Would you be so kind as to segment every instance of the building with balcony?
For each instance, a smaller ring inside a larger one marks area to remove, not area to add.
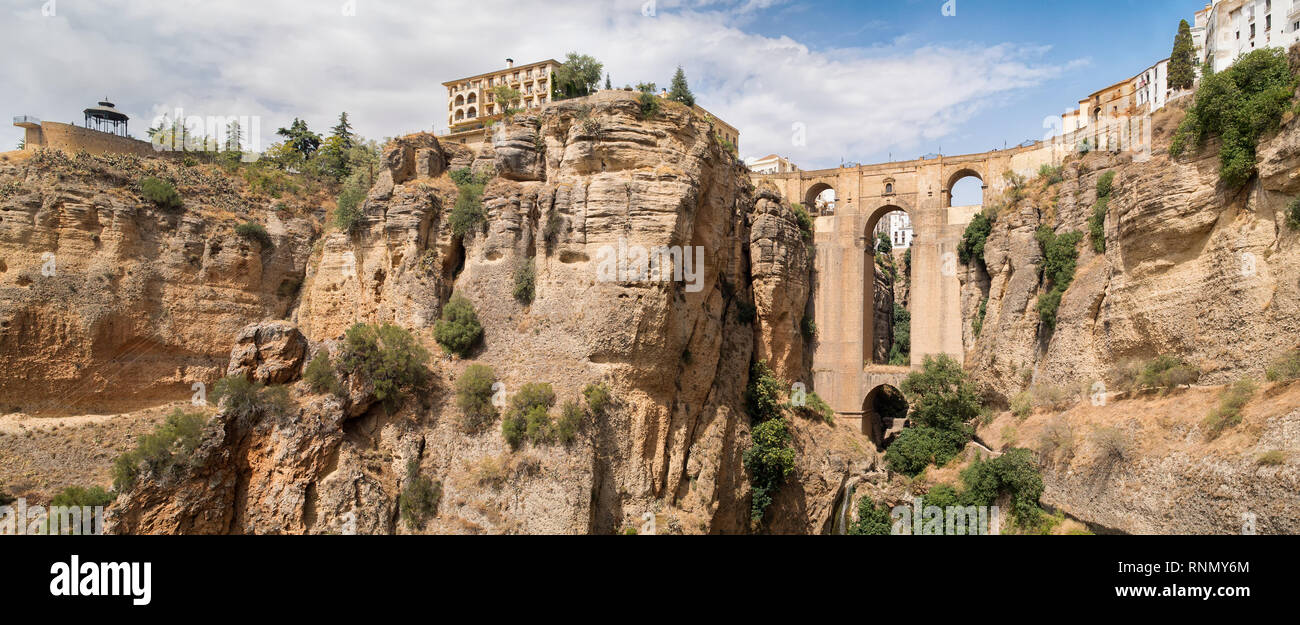
[[[465,143],[483,141],[486,137],[489,123],[502,119],[503,104],[525,111],[538,108],[551,101],[553,73],[561,63],[552,59],[516,66],[513,59],[506,59],[507,67],[502,69],[442,83],[447,90],[447,121],[449,129],[449,140]],[[514,89],[520,93],[520,100],[513,103],[496,102],[494,88],[503,85]]]
[[[1216,73],[1227,69],[1238,58],[1255,50],[1271,47],[1285,49],[1300,41],[1300,0],[1215,0],[1196,14],[1197,26],[1203,26],[1204,34],[1198,60],[1202,63],[1209,63]]]

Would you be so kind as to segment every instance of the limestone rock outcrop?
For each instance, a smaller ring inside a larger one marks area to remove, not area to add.
[[[238,333],[235,339],[235,345],[232,349],[226,375],[247,377],[250,381],[265,384],[284,384],[294,381],[301,371],[308,347],[306,340],[293,324],[281,321],[250,324]]]

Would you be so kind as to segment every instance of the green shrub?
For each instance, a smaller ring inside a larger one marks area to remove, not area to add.
[[[304,378],[308,383],[313,392],[336,394],[340,392],[341,388],[327,349],[321,349],[304,371]]]
[[[1113,189],[1114,180],[1116,176],[1116,172],[1112,171],[1108,171],[1100,176],[1096,184],[1097,197],[1110,197]]]
[[[556,398],[550,383],[530,383],[523,386],[510,400],[503,422],[502,434],[513,449],[517,449],[525,439],[537,444],[548,442],[553,438],[552,425],[548,410],[554,405]]]
[[[807,340],[812,341],[817,337],[817,327],[812,315],[805,315],[801,321],[800,330],[803,337]]]
[[[1021,448],[1011,450],[996,458],[988,460],[978,460],[961,472],[961,476],[965,489],[961,497],[963,506],[993,506],[999,495],[1005,493],[1011,497],[1013,517],[1020,526],[1033,529],[1042,513],[1038,503],[1044,488],[1041,476],[1031,451]]]
[[[889,358],[889,365],[906,366],[910,364],[910,311],[895,302],[893,318],[893,329],[894,335]]]
[[[922,369],[909,374],[902,383],[901,389],[912,409],[912,420],[916,425],[956,432],[968,436],[972,433],[968,424],[980,415],[981,405],[978,392],[958,362],[949,355],[927,356],[923,360]]]
[[[1291,200],[1286,209],[1286,222],[1289,228],[1294,229],[1300,229],[1300,196]]]
[[[440,319],[435,325],[434,331],[435,339],[444,349],[463,358],[467,357],[470,351],[483,336],[483,329],[479,322],[473,306],[469,300],[456,295],[445,305]]]
[[[17,499],[8,493],[1,485],[0,488],[0,506],[9,505]]]
[[[1035,235],[1043,251],[1043,272],[1048,291],[1040,296],[1036,307],[1042,321],[1049,330],[1054,330],[1056,325],[1056,316],[1060,301],[1073,279],[1075,273],[1078,253],[1077,246],[1082,237],[1079,231],[1068,231],[1058,235],[1049,227],[1044,225],[1038,228]]]
[[[554,427],[554,433],[559,442],[566,445],[570,444],[575,440],[587,415],[577,402],[571,400],[565,402],[561,409],[561,414]]]
[[[892,531],[892,519],[889,509],[883,506],[877,507],[869,497],[864,497],[858,501],[858,519],[851,524],[848,530],[848,535],[890,535]]]
[[[640,116],[642,120],[648,120],[657,117],[661,109],[659,97],[651,93],[643,92],[638,96]]]
[[[525,306],[531,305],[535,296],[535,269],[533,260],[531,260],[519,265],[514,274],[514,281],[513,296],[519,303]]]
[[[337,205],[333,218],[334,225],[345,232],[352,232],[359,224],[363,214],[362,206],[368,192],[361,184],[346,184],[337,198]]]
[[[120,493],[130,489],[144,470],[154,475],[160,475],[179,462],[192,456],[201,441],[202,430],[207,421],[205,415],[186,413],[178,408],[152,433],[141,435],[137,440],[135,448],[117,457],[113,463],[112,472],[114,489]]]
[[[1022,391],[1013,397],[1010,403],[1010,408],[1013,415],[1019,419],[1023,420],[1032,414],[1034,408],[1032,398],[1028,391]]]
[[[392,324],[375,325],[358,323],[349,328],[345,333],[344,343],[339,356],[340,369],[370,382],[374,389],[375,397],[391,412],[397,408],[405,392],[424,388],[431,377],[426,365],[430,355],[408,330]]]
[[[1272,362],[1266,370],[1266,379],[1271,382],[1287,381],[1300,379],[1300,350],[1292,350]]]
[[[399,508],[401,516],[410,528],[417,529],[423,526],[427,519],[435,515],[442,493],[442,485],[421,473],[418,463],[413,459],[408,461],[407,468],[407,483],[401,492]]]
[[[1053,166],[1048,164],[1044,164],[1040,168],[1038,175],[1045,180],[1045,183],[1050,186],[1064,181],[1064,166]]]
[[[807,415],[824,420],[828,424],[834,424],[834,410],[815,392],[809,392],[805,398],[805,405],[802,410]]]
[[[153,177],[148,177],[139,181],[142,195],[160,209],[169,212],[179,212],[183,207],[183,201],[171,182]]]
[[[1164,391],[1168,391],[1181,386],[1194,384],[1200,378],[1200,371],[1179,357],[1170,355],[1160,355],[1143,366],[1137,376],[1136,386],[1140,389],[1156,389]]]
[[[746,394],[747,407],[752,422],[758,423],[781,417],[781,397],[784,390],[784,386],[767,365],[765,360],[752,363],[750,378]]]
[[[1109,202],[1108,198],[1104,197],[1099,199],[1095,205],[1092,213],[1087,222],[1089,238],[1095,251],[1099,254],[1105,253],[1106,247],[1104,227]]]
[[[583,394],[587,402],[588,408],[595,419],[603,418],[612,401],[611,393],[607,385],[603,383],[590,383],[583,389]]]
[[[1278,128],[1283,114],[1288,110],[1297,83],[1284,49],[1262,48],[1240,57],[1225,71],[1204,76],[1197,90],[1194,103],[1177,130],[1170,146],[1170,156],[1178,157],[1188,148],[1201,145],[1210,137],[1220,137],[1220,179],[1230,187],[1238,187],[1244,184],[1255,174],[1258,142],[1262,135]]]
[[[464,236],[478,227],[486,224],[486,214],[482,204],[482,197],[487,183],[491,177],[487,175],[476,175],[469,168],[455,169],[449,175],[458,188],[458,195],[449,218],[455,236]]]
[[[751,489],[751,523],[755,526],[760,526],[767,510],[788,475],[794,470],[795,450],[790,444],[791,438],[787,422],[782,416],[757,423],[751,430],[752,445],[742,455],[743,464],[750,477]]]
[[[250,221],[238,225],[235,229],[236,234],[246,239],[258,241],[264,247],[272,247],[272,241],[265,227],[260,224]]]
[[[973,217],[964,232],[962,238],[957,247],[959,260],[963,264],[969,265],[973,259],[978,259],[983,264],[985,246],[995,220],[982,211]]]
[[[1284,464],[1286,460],[1286,452],[1282,450],[1271,450],[1261,455],[1257,460],[1257,464],[1263,466],[1278,466]],[[0,504],[4,504],[1,500]]]
[[[922,426],[917,426],[904,429],[886,450],[885,459],[891,471],[914,477],[931,464],[942,466],[962,452],[970,436],[959,431],[947,430]]]
[[[791,205],[791,209],[794,215],[799,229],[803,238],[806,242],[812,241],[814,232],[814,221],[810,215],[800,203],[795,203]]]
[[[233,375],[221,379],[214,384],[210,399],[217,404],[224,402],[223,411],[227,414],[243,418],[256,414],[267,415],[285,414],[289,406],[288,388],[278,385],[269,387],[261,383],[255,383],[240,375]]]
[[[476,434],[485,430],[498,416],[496,408],[493,404],[493,387],[496,382],[496,375],[490,366],[475,364],[469,366],[456,382],[456,403],[461,412],[459,422],[462,430],[468,434]]]
[[[107,491],[98,485],[88,488],[77,486],[70,486],[65,488],[53,497],[51,501],[51,506],[77,507],[94,507],[107,506],[116,498],[116,494]]]
[[[1244,378],[1227,387],[1221,392],[1219,406],[1210,413],[1204,420],[1202,424],[1205,430],[1205,436],[1208,441],[1217,438],[1226,429],[1240,424],[1242,420],[1241,412],[1254,395],[1257,389],[1256,383],[1252,380]]]
[[[978,337],[981,333],[987,311],[988,296],[987,296],[982,299],[977,311],[976,317],[972,323],[973,336]]]

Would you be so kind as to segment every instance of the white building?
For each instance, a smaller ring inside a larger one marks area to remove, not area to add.
[[[747,159],[746,164],[749,168],[751,172],[759,174],[771,174],[788,173],[800,171],[790,160],[775,154],[773,154],[760,158],[753,158]]]
[[[1169,96],[1168,75],[1169,59],[1164,59],[1144,71],[1133,79],[1134,83],[1135,105],[1140,109],[1144,109],[1150,112],[1163,108]]]
[[[1199,59],[1202,63],[1209,62],[1216,73],[1227,69],[1238,58],[1255,50],[1271,47],[1285,49],[1300,40],[1300,0],[1215,0],[1196,15],[1198,28],[1204,22],[1204,46]]]
[[[888,236],[893,248],[906,249],[912,245],[914,234],[913,227],[909,215],[902,211],[894,211],[881,219],[876,228],[877,235],[884,234]]]

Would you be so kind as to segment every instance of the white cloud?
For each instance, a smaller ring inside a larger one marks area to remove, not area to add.
[[[977,112],[1003,96],[1053,77],[1062,69],[1041,63],[1045,50],[1008,44],[993,46],[914,47],[904,37],[881,47],[816,50],[787,37],[765,37],[746,30],[758,11],[784,3],[780,0],[659,0],[653,18],[642,15],[643,0],[594,3],[588,0],[438,2],[385,0],[355,0],[356,17],[344,16],[345,0],[228,2],[193,0],[58,0],[58,16],[42,17],[40,0],[23,0],[0,15],[0,84],[6,85],[0,104],[6,114],[31,114],[61,121],[80,119],[80,110],[106,94],[137,119],[133,129],[140,136],[154,113],[180,106],[199,115],[261,115],[264,141],[296,115],[323,131],[346,109],[360,134],[377,138],[445,126],[445,80],[498,68],[507,56],[523,61],[555,58],[575,49],[603,60],[617,86],[653,81],[666,86],[677,64],[684,66],[701,105],[740,129],[744,155],[786,154],[805,167],[826,166],[890,148],[912,150],[957,130]],[[791,145],[791,125],[799,121],[807,126],[807,146]]]

